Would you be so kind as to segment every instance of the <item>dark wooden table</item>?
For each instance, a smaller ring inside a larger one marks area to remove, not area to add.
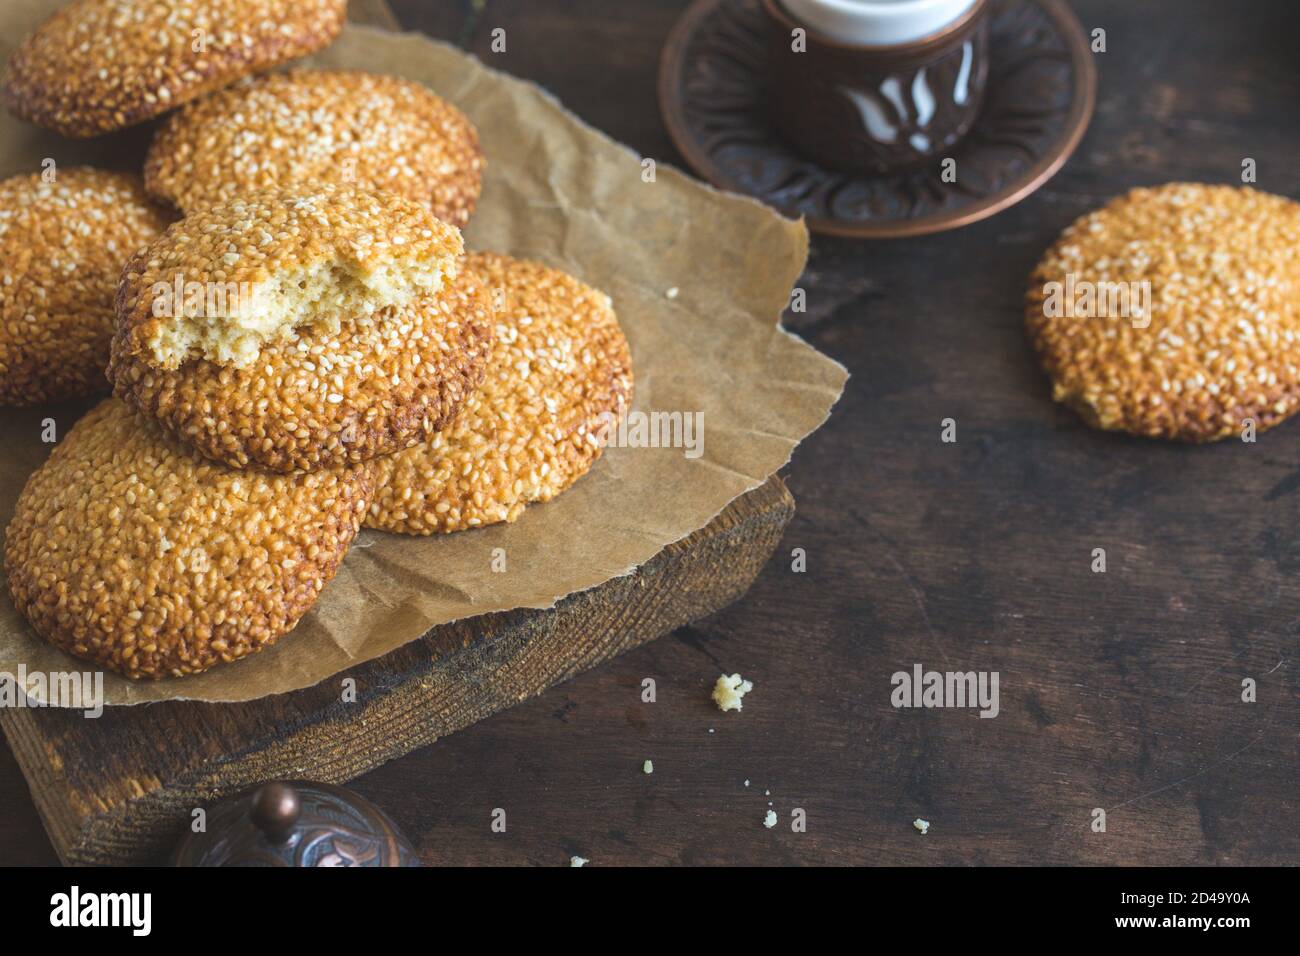
[[[573,853],[599,864],[1275,864],[1300,862],[1296,806],[1300,595],[1300,422],[1264,435],[1258,443],[1185,448],[1094,433],[1054,404],[1022,336],[1020,304],[1026,274],[1059,228],[1128,186],[1174,180],[1237,181],[1243,157],[1257,160],[1260,187],[1299,198],[1300,8],[1290,0],[1231,5],[1227,0],[1078,0],[1084,26],[1106,28],[1097,114],[1078,154],[1045,189],[1003,215],[951,234],[878,244],[816,239],[805,282],[810,310],[789,323],[854,374],[831,422],[800,448],[785,475],[800,507],[781,551],[743,603],[356,781],[355,788],[390,812],[430,863],[563,865]],[[496,67],[543,84],[586,120],[647,155],[680,164],[659,119],[654,82],[659,51],[683,1],[515,0],[479,4],[393,0],[402,25],[462,44]],[[998,671],[1002,712],[992,720],[968,710],[894,710],[891,674],[917,663],[938,670]],[[0,863],[54,862],[10,754],[0,751]],[[720,671],[739,671],[756,683],[742,713],[719,714],[707,693]],[[809,570],[796,575],[779,555],[805,548]],[[957,419],[958,442],[940,442],[940,420]],[[507,52],[490,53],[491,30],[506,28]],[[657,704],[639,700],[644,677],[657,680]],[[807,832],[791,832],[791,809],[807,811]],[[491,832],[493,808],[506,809],[507,832]],[[1107,573],[1089,568],[1096,547],[1106,548]],[[1242,679],[1257,682],[1257,703],[1242,702]],[[1106,833],[1092,832],[1093,808],[1106,809]],[[761,825],[770,800],[781,822],[771,831]],[[911,828],[918,815],[933,823],[926,837]]]

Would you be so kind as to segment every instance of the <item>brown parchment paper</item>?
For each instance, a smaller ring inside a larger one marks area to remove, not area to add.
[[[629,572],[669,544],[704,526],[737,496],[759,485],[787,462],[796,444],[825,420],[847,377],[842,367],[776,325],[808,252],[806,229],[749,199],[718,192],[660,164],[653,182],[644,181],[641,157],[580,121],[540,88],[491,69],[453,47],[417,36],[350,25],[336,44],[307,62],[314,65],[365,69],[416,79],[459,106],[477,125],[489,163],[479,211],[466,231],[467,246],[543,260],[609,292],[631,345],[635,376],[635,411],[704,412],[704,455],[689,460],[680,448],[609,448],[590,473],[552,503],[531,506],[517,523],[447,536],[414,539],[364,529],[314,609],[272,649],[197,676],[146,683],[105,675],[105,704],[131,704],[169,699],[240,701],[310,686],[354,664],[383,655],[441,623],[498,610],[550,606],[561,597]],[[86,142],[67,141],[7,116],[0,118],[0,175],[38,170],[43,158],[138,170],[149,129]],[[22,484],[53,447],[41,442],[41,419],[54,417],[62,436],[89,403],[30,410],[0,409],[0,519],[7,525]],[[89,667],[48,646],[32,633],[0,588],[0,672],[84,671]],[[56,5],[46,0],[6,0],[0,10],[0,49],[6,60],[24,33]],[[492,573],[490,561],[498,546],[507,552],[507,572]]]

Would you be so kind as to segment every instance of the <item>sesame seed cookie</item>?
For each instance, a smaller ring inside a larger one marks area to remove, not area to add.
[[[504,521],[513,523],[531,502],[547,502],[585,474],[604,449],[601,438],[630,404],[633,390],[631,355],[608,296],[564,273],[537,263],[484,252],[467,254],[461,272],[475,275],[493,294],[497,335],[484,381],[449,428],[437,433],[430,441],[372,463],[378,483],[366,526],[418,535],[461,530]]]
[[[1260,432],[1290,417],[1300,399],[1300,203],[1247,188],[1177,183],[1136,189],[1071,224],[1047,252],[1031,276],[1026,313],[1028,335],[1053,383],[1053,399],[1073,407],[1092,427],[1191,442],[1213,441],[1241,432],[1249,418]]]
[[[308,184],[259,190],[201,210],[177,222],[127,263],[117,295],[118,353],[139,355],[158,368],[175,369],[193,357],[241,367],[254,362],[263,346],[290,340],[299,327],[318,324],[338,333],[342,321],[438,293],[444,278],[454,276],[463,245],[459,231],[435,218],[423,205],[390,193],[373,193],[349,186]]]
[[[483,377],[492,342],[491,299],[476,277],[462,273],[438,294],[344,321],[336,332],[319,325],[299,329],[293,340],[263,346],[257,360],[243,368],[198,357],[175,370],[164,369],[122,347],[122,337],[115,338],[109,372],[115,394],[201,453],[235,467],[253,466],[274,472],[309,470],[365,461],[418,444],[449,423]]]
[[[332,577],[361,523],[374,482],[364,467],[281,476],[227,469],[179,446],[115,399],[106,399],[77,423],[27,482],[6,533],[5,566],[13,601],[40,636],[63,650],[134,679],[190,675],[261,650],[294,627]]]
[[[19,406],[66,399],[108,390],[104,375],[114,324],[114,297],[123,265],[133,252],[162,233],[168,218],[148,201],[138,177],[83,167],[57,169],[53,183],[44,181],[41,173],[12,177],[0,183],[0,405]]]
[[[337,38],[347,17],[345,0],[180,0],[72,0],[25,38],[11,59],[1,87],[8,109],[19,117],[70,137],[90,137],[135,125],[245,76],[318,50]]]
[[[196,102],[172,115],[154,138],[145,163],[145,183],[151,194],[187,212],[262,187],[313,181],[344,183],[397,193],[425,204],[439,219],[461,228],[468,222],[480,192],[484,161],[474,126],[460,111],[416,82],[356,71],[300,71],[251,78]]]

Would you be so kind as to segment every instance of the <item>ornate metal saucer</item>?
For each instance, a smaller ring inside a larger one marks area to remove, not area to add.
[[[415,851],[393,823],[378,807],[347,789],[326,784],[296,781],[270,782],[208,809],[206,833],[188,833],[174,851],[173,862],[178,866],[361,867],[419,867]]]
[[[769,23],[761,0],[698,0],[675,25],[662,55],[659,82],[660,106],[672,140],[694,170],[717,187],[752,195],[792,217],[804,216],[813,232],[860,238],[889,238],[945,231],[994,215],[1037,190],[1060,169],[1080,142],[1096,103],[1096,69],[1084,30],[1063,0],[993,0],[990,25],[989,77],[983,109],[973,128],[950,153],[958,171],[954,182],[944,182],[938,166],[882,175],[865,175],[829,170],[803,157],[776,136],[768,121],[765,89]]]

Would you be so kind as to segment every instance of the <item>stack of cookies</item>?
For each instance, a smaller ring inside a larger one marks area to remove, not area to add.
[[[65,435],[22,492],[5,537],[5,568],[13,601],[41,636],[67,651],[135,679],[192,674],[270,646],[312,606],[363,525],[405,534],[449,533],[517,519],[529,503],[548,501],[582,476],[602,453],[603,439],[632,400],[632,361],[608,296],[553,268],[492,253],[465,253],[459,230],[475,210],[485,164],[474,127],[458,110],[416,83],[363,73],[327,71],[251,74],[329,43],[342,27],[343,0],[309,0],[288,6],[271,0],[192,0],[178,9],[145,0],[76,0],[27,38],[9,65],[2,89],[12,112],[69,136],[98,136],[181,107],[161,122],[148,152],[143,178],[82,168],[13,177],[0,187],[0,404],[29,405],[113,391]],[[85,35],[111,30],[113,42],[82,50]]]

